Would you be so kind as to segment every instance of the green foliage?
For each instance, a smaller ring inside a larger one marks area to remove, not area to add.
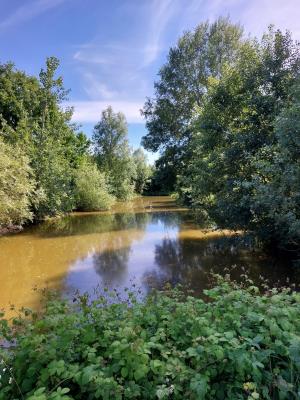
[[[251,183],[255,188],[253,191],[253,208],[255,215],[256,230],[260,231],[262,235],[266,235],[278,238],[281,245],[299,249],[300,247],[300,194],[299,190],[300,172],[300,85],[298,81],[291,91],[291,97],[287,105],[280,114],[275,123],[275,133],[277,141],[276,145],[264,147],[257,155],[253,162],[254,166],[256,172]]]
[[[34,210],[35,218],[39,220],[44,218],[63,214],[72,211],[75,205],[73,181],[74,170],[60,149],[53,140],[47,139],[38,153],[35,154],[32,163],[37,179],[37,200],[34,205]]]
[[[150,194],[164,195],[168,195],[175,191],[177,179],[177,174],[181,167],[182,168],[181,162],[182,150],[181,153],[177,147],[168,147],[160,157],[156,160],[150,182],[147,188]]]
[[[124,147],[128,147],[127,130],[127,124],[125,115],[120,112],[118,113],[114,113],[111,106],[102,112],[101,120],[94,126],[93,139],[95,155],[99,166],[104,170],[109,171],[113,169],[115,160],[123,156]]]
[[[6,143],[0,138],[0,228],[15,225],[21,225],[26,221],[32,219],[32,214],[30,210],[30,202],[33,195],[34,187],[34,181],[32,178],[32,171],[29,165],[28,159],[18,148],[14,148],[10,145]]]
[[[170,193],[176,188],[182,201],[200,211],[203,217],[224,228],[252,230],[263,240],[284,246],[299,248],[299,179],[298,112],[299,94],[291,95],[300,76],[300,57],[299,44],[293,41],[289,32],[284,33],[271,27],[261,40],[242,37],[242,29],[222,18],[212,24],[206,23],[200,25],[192,32],[185,33],[179,40],[177,46],[170,49],[168,60],[159,73],[160,80],[155,85],[155,95],[153,99],[148,99],[143,110],[148,131],[143,141],[145,147],[153,151],[161,150],[161,157],[156,163],[156,168],[149,188],[159,193]]]
[[[190,124],[194,114],[194,108],[201,106],[211,77],[219,77],[224,63],[233,63],[242,35],[242,27],[232,24],[228,18],[220,18],[212,24],[205,22],[196,27],[194,31],[186,32],[178,41],[177,45],[170,49],[167,61],[159,71],[159,79],[155,84],[155,94],[153,98],[148,98],[143,109],[143,115],[146,120],[147,134],[143,139],[142,144],[148,150],[154,151],[163,150],[163,156],[162,165],[165,166],[166,162],[171,164],[174,174],[169,168],[165,169],[165,173],[171,177],[177,175],[182,169],[188,156],[186,152],[186,148],[191,138],[192,132]],[[174,177],[169,186],[174,187]]]
[[[88,151],[89,143],[84,134],[78,131],[76,126],[70,122],[72,114],[72,109],[64,110],[61,106],[61,102],[66,99],[67,92],[63,86],[63,81],[61,77],[55,78],[59,62],[55,57],[51,57],[46,60],[46,68],[41,70],[39,78],[31,77],[22,72],[16,70],[12,64],[0,65],[0,84],[1,88],[0,101],[0,134],[4,141],[21,148],[28,157],[30,166],[32,168],[36,190],[35,196],[32,203],[33,217],[39,219],[71,211],[74,206],[73,181],[74,171],[80,164],[81,160]]]
[[[151,174],[152,176],[152,170],[148,163],[147,158],[147,157],[142,149],[143,148],[140,148],[133,152],[133,160],[135,164],[136,173],[135,180],[135,189],[136,193],[141,194],[146,190],[148,185],[149,185]]]
[[[207,213],[219,226],[237,229],[252,229],[266,240],[276,240],[282,244],[295,241],[295,235],[299,225],[299,198],[294,193],[296,189],[295,162],[292,166],[292,159],[288,156],[286,147],[276,131],[277,117],[288,101],[290,90],[299,73],[299,49],[294,44],[289,34],[283,34],[270,28],[269,33],[263,37],[261,43],[248,41],[241,46],[235,64],[224,67],[221,78],[211,80],[209,89],[201,106],[198,110],[194,122],[194,135],[190,145],[191,156],[186,164],[183,175],[179,182],[183,196],[188,197],[193,205]],[[278,154],[286,154],[285,160]],[[295,128],[292,135],[298,135]],[[284,164],[285,173],[280,167]],[[289,225],[293,229],[289,233]],[[294,217],[294,227],[291,226]]]
[[[95,164],[91,162],[86,161],[82,163],[82,164],[76,172],[75,179],[75,191],[76,207],[78,210],[89,211],[96,210],[109,209],[115,199],[109,193],[107,184],[105,174],[100,172]]]
[[[186,297],[178,290],[150,295],[144,303],[137,303],[131,293],[128,302],[114,303],[101,297],[90,303],[85,296],[79,298],[77,304],[73,306],[63,301],[52,300],[48,302],[43,317],[33,314],[25,319],[16,319],[11,327],[2,319],[2,333],[6,340],[13,341],[14,346],[1,349],[2,367],[0,382],[0,399],[19,399],[24,398],[33,400],[56,399],[198,399],[212,400],[237,399],[298,399],[300,394],[300,322],[298,317],[300,310],[300,295],[285,288],[282,292],[274,289],[262,295],[255,286],[240,286],[220,279],[218,286],[204,292],[209,302],[190,296]]]
[[[101,120],[95,125],[93,136],[94,152],[97,163],[101,171],[105,172],[113,195],[121,200],[127,200],[134,196],[134,182],[136,175],[136,170],[134,161],[128,144],[127,133],[127,125],[125,116],[121,113],[114,113],[110,105],[102,114]]]
[[[195,105],[201,106],[202,98],[206,91],[209,77],[214,76],[219,76],[223,63],[232,62],[242,34],[242,29],[237,25],[231,24],[228,18],[220,18],[212,24],[206,22],[199,25],[194,31],[185,33],[178,41],[177,45],[170,49],[167,62],[160,70],[159,74],[160,80],[155,83],[155,97],[146,101],[143,111],[146,121],[146,125],[149,133],[144,138],[144,146],[151,150],[156,151],[160,148],[171,146],[175,143],[182,146],[190,134],[189,123],[193,113],[193,109]]]

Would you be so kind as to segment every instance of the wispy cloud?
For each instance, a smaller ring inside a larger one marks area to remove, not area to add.
[[[248,31],[256,35],[261,35],[266,29],[269,24],[274,24],[276,28],[279,28],[283,30],[287,29],[291,31],[295,39],[300,39],[300,29],[299,25],[300,15],[300,4],[299,0],[255,0],[251,2],[245,2],[240,14],[240,19]]]
[[[273,24],[277,27],[284,30],[287,29],[291,30],[294,38],[299,39],[300,35],[299,21],[300,17],[300,4],[299,0],[212,0],[191,0],[183,12],[183,16],[181,20],[181,30],[189,28],[206,19],[213,21],[220,16],[229,16],[233,22],[240,22],[245,28],[245,32],[260,36],[267,28],[269,24]]]
[[[101,117],[101,112],[110,105],[111,105],[115,112],[122,111],[125,115],[128,123],[140,123],[144,122],[140,114],[140,110],[142,107],[142,103],[137,102],[125,101],[76,101],[72,102],[68,102],[65,106],[73,106],[74,110],[73,121],[80,123],[96,123]]]
[[[106,66],[110,67],[116,65],[120,67],[125,65],[134,66],[134,56],[144,50],[134,46],[131,47],[127,46],[122,46],[122,44],[107,44],[97,43],[96,39],[88,43],[79,46],[75,53],[73,55],[73,60],[85,64],[91,64],[102,66]]]
[[[67,0],[35,0],[37,1],[30,2],[26,1],[10,15],[5,19],[0,22],[0,32],[6,29],[31,19],[51,9],[56,7]]]
[[[104,99],[102,100],[112,99],[118,96],[118,92],[109,88],[107,84],[102,82],[95,74],[88,72],[84,72],[83,75],[84,84],[83,84],[85,92],[87,93],[90,98],[95,99]]]
[[[175,0],[153,0],[150,7],[151,7],[149,20],[150,22],[148,30],[148,36],[144,50],[144,65],[146,66],[150,64],[157,59],[158,56],[163,47],[162,38],[163,40],[163,35],[167,27],[168,23],[178,9],[178,2]]]
[[[134,11],[138,17],[137,31],[122,32],[122,37],[116,37],[112,40],[104,42],[101,35],[96,36],[90,41],[77,46],[73,54],[73,60],[81,77],[82,87],[90,100],[96,100],[100,101],[110,99],[137,101],[143,102],[146,95],[152,94],[152,84],[147,78],[147,70],[152,68],[163,50],[170,44],[165,41],[168,25],[174,17],[180,10],[180,0],[151,0],[137,4]],[[123,14],[131,15],[132,3],[123,5]]]
[[[98,54],[96,46],[92,47],[93,46],[86,46],[86,48],[84,48],[75,52],[73,56],[73,59],[79,62],[90,64],[109,65],[115,64],[116,60],[114,58],[106,56],[107,55]]]
[[[192,29],[198,24],[208,19],[212,21],[221,16],[230,16],[232,21],[244,23],[246,33],[250,31],[259,35],[265,30],[269,23],[289,28],[296,32],[295,36],[299,38],[297,25],[300,17],[300,7],[296,6],[299,0],[232,0],[150,0],[145,2],[129,2],[122,3],[122,12],[116,13],[115,24],[121,24],[126,15],[132,23],[134,29],[115,31],[104,39],[101,32],[89,41],[75,47],[73,55],[73,61],[78,74],[82,91],[87,96],[80,99],[88,101],[76,102],[75,118],[79,121],[96,121],[100,112],[109,102],[112,106],[125,111],[130,121],[141,121],[139,110],[145,98],[153,93],[153,81],[160,65],[165,61],[165,57],[169,47],[175,44],[182,31]]]

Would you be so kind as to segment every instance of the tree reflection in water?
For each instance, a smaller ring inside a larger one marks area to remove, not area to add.
[[[202,239],[182,239],[178,238],[172,239],[164,238],[162,242],[155,247],[155,262],[158,268],[144,274],[144,283],[150,287],[161,289],[168,283],[174,286],[182,283],[185,287],[193,289],[196,293],[201,294],[203,289],[207,288],[211,279],[210,273],[223,275],[229,272],[234,280],[241,280],[245,273],[259,285],[268,282],[272,285],[280,284],[284,284],[291,274],[291,270],[285,267],[282,262],[278,263],[278,260],[268,258],[254,251],[254,243],[252,237],[242,237],[234,236],[232,237],[225,237]]]
[[[32,291],[32,287],[44,287],[55,288],[67,296],[70,291],[90,292],[93,296],[95,286],[99,285],[103,288],[108,282],[110,287],[129,288],[133,282],[142,287],[144,295],[152,287],[160,287],[166,282],[188,284],[200,293],[207,284],[207,276],[205,272],[213,271],[225,275],[227,266],[236,265],[233,276],[237,278],[243,272],[243,267],[250,269],[250,275],[256,284],[258,275],[266,275],[272,283],[280,280],[283,284],[288,275],[292,283],[300,281],[291,266],[287,266],[285,260],[272,260],[261,252],[252,250],[251,243],[236,237],[224,237],[224,232],[207,231],[197,224],[192,213],[176,205],[171,198],[151,197],[136,199],[132,202],[116,204],[112,210],[93,213],[76,213],[57,219],[52,219],[44,223],[26,228],[22,233],[0,238],[0,265],[6,265],[0,271],[0,281],[5,283],[0,290],[0,307],[13,303],[19,306],[31,307],[39,304],[40,298],[38,291]]]
[[[122,243],[121,244],[121,248],[115,248],[110,251],[106,251],[99,253],[94,254],[93,259],[93,265],[97,274],[100,276],[104,286],[108,286],[110,287],[117,286],[123,281],[127,274],[128,263],[130,250],[130,247],[122,247]],[[122,242],[124,240],[120,237],[118,241]]]
[[[122,285],[122,283],[126,280],[128,273],[128,263],[133,241],[141,241],[143,238],[145,230],[150,218],[150,214],[144,213],[127,213],[125,214],[119,214],[115,215],[115,222],[121,231],[110,235],[107,239],[107,243],[103,243],[104,251],[97,252],[93,256],[93,265],[96,272],[101,278],[102,283],[111,288]]]
[[[92,231],[98,234],[94,239],[98,242],[88,256],[79,260],[72,270],[69,275],[69,281],[74,287],[90,289],[98,285],[102,288],[115,289],[122,292],[125,287],[131,288],[134,283],[145,294],[154,287],[161,288],[168,282],[172,285],[181,284],[192,289],[199,294],[209,285],[210,278],[209,273],[227,274],[230,267],[232,277],[238,280],[246,271],[257,285],[258,277],[262,275],[269,279],[271,285],[275,284],[279,278],[282,284],[288,275],[291,276],[291,268],[285,268],[284,262],[268,258],[256,249],[256,244],[250,236],[243,236],[230,232],[202,230],[195,224],[193,216],[190,212],[182,211],[163,210],[159,208],[148,212],[143,211],[118,213],[102,216],[99,221],[97,216],[92,217]],[[89,230],[87,222],[89,218],[83,217],[81,226],[78,222],[76,227],[86,234]],[[66,233],[74,231],[75,226],[72,221],[68,228],[61,229]]]

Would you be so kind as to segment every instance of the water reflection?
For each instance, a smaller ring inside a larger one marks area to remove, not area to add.
[[[0,308],[12,303],[19,307],[23,305],[38,307],[40,300],[40,293],[32,291],[33,286],[56,288],[64,294],[68,294],[75,290],[93,292],[94,286],[124,289],[135,283],[145,295],[152,287],[161,287],[167,282],[173,284],[182,283],[190,286],[199,294],[208,283],[207,272],[227,273],[226,268],[235,264],[233,275],[237,278],[248,268],[251,276],[256,282],[260,274],[265,275],[272,283],[277,281],[284,282],[288,276],[293,281],[299,280],[291,268],[281,261],[271,259],[256,251],[252,243],[241,240],[242,236],[224,231],[205,231],[195,224],[193,215],[183,208],[179,208],[169,197],[154,197],[152,198],[140,198],[125,204],[117,204],[115,208],[109,212],[87,213],[77,213],[58,220],[52,220],[38,226],[32,227],[20,234],[0,237]]]
[[[289,265],[285,264],[283,260],[279,262],[261,253],[257,252],[253,246],[253,240],[234,235],[232,237],[224,236],[202,239],[197,238],[185,237],[183,230],[176,239],[164,238],[160,244],[155,246],[155,263],[158,268],[152,271],[145,273],[144,280],[150,287],[162,288],[167,282],[174,286],[179,283],[194,290],[196,294],[200,294],[208,285],[210,280],[210,273],[224,275],[228,273],[236,280],[242,280],[241,276],[246,274],[259,285],[267,282],[273,286],[285,284],[288,281],[299,282],[299,275],[297,278],[296,271]]]

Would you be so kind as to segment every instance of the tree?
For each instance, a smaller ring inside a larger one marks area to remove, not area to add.
[[[30,167],[28,158],[21,152],[19,148],[13,147],[9,144],[4,143],[2,139],[0,139],[0,228],[9,227],[15,225],[21,225],[26,221],[31,220],[33,216],[30,207],[31,197],[33,197],[34,185],[34,181],[32,178],[32,171]]]
[[[276,240],[280,245],[290,249],[300,250],[300,193],[299,189],[300,181],[300,84],[299,79],[291,89],[291,96],[286,106],[281,112],[275,122],[275,133],[277,141],[275,145],[264,147],[257,155],[253,162],[256,172],[251,183],[256,188],[253,191],[253,203],[252,207],[253,219],[253,224],[260,235],[269,240]]]
[[[114,200],[113,196],[109,195],[105,174],[100,172],[95,164],[86,160],[82,164],[77,170],[75,176],[75,195],[76,205],[77,209],[85,211],[101,210],[110,208]]]
[[[94,149],[97,162],[100,168],[106,171],[112,171],[114,167],[114,161],[123,156],[124,148],[128,147],[127,130],[127,125],[125,115],[120,112],[118,113],[114,113],[110,105],[104,112],[103,110],[101,120],[94,126],[93,139]]]
[[[133,158],[135,165],[136,170],[135,183],[135,191],[140,194],[142,194],[146,187],[149,182],[149,179],[152,173],[152,170],[148,163],[147,157],[142,148],[138,148],[140,149],[135,150],[133,154]]]
[[[294,176],[291,170],[286,174],[278,167],[283,161],[282,145],[277,130],[277,118],[289,103],[289,93],[300,72],[300,57],[299,48],[292,40],[290,34],[276,31],[271,27],[260,43],[256,41],[248,41],[242,45],[234,65],[225,65],[220,79],[212,79],[202,106],[198,110],[194,120],[194,134],[189,147],[191,156],[185,166],[184,172],[179,180],[180,190],[197,208],[202,210],[221,227],[253,230],[265,239],[281,241],[279,231],[275,229],[280,219],[274,224],[280,209],[284,210],[296,200],[288,189],[284,189],[282,178],[288,184],[287,176]],[[273,185],[283,192],[280,196],[271,198]],[[285,156],[288,171],[292,162]],[[287,196],[283,208],[284,192]],[[287,220],[281,227],[288,225]]]
[[[39,83],[37,78],[26,75],[24,72],[16,70],[13,63],[7,63],[5,64],[0,64],[0,133],[4,140],[14,145],[19,144],[28,152],[32,139],[31,135],[33,122],[39,114]]]
[[[201,107],[211,78],[214,77],[219,78],[224,64],[232,64],[241,43],[242,29],[239,25],[232,24],[228,18],[220,18],[214,23],[205,22],[199,25],[194,31],[185,33],[179,40],[176,46],[170,49],[167,62],[159,71],[159,81],[155,83],[155,93],[154,98],[148,98],[143,108],[142,113],[146,120],[147,134],[143,139],[142,145],[148,150],[155,151],[161,150],[169,158],[172,154],[177,156],[167,161],[173,164],[178,173],[185,161],[187,147],[192,135],[191,123],[193,119],[195,107]]]
[[[102,114],[101,120],[97,123],[94,129],[93,135],[94,155],[100,170],[104,171],[107,176],[110,187],[113,195],[120,199],[125,200],[133,196],[134,192],[134,180],[136,171],[128,143],[127,134],[127,125],[125,116],[121,113],[114,113],[110,105]]]
[[[13,64],[5,64],[0,66],[0,134],[7,143],[21,147],[28,157],[36,182],[36,192],[38,199],[32,205],[35,218],[39,219],[71,211],[74,205],[73,187],[74,171],[80,164],[81,160],[88,152],[89,142],[85,136],[71,121],[73,109],[63,109],[61,102],[65,100],[68,92],[64,89],[62,77],[55,77],[59,62],[55,57],[51,57],[46,60],[46,68],[41,70],[39,78],[31,77],[15,69]]]

